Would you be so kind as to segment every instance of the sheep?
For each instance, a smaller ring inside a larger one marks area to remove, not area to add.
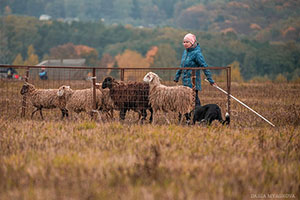
[[[57,96],[66,98],[66,109],[70,111],[72,111],[78,114],[79,113],[83,111],[88,113],[92,118],[94,114],[94,113],[99,111],[96,110],[101,104],[102,106],[102,93],[100,90],[96,89],[96,109],[93,108],[93,89],[91,88],[78,90],[74,90],[69,87],[71,86],[62,85],[64,86],[59,87],[57,94]]]
[[[164,116],[168,124],[171,124],[167,118],[166,114],[169,112],[178,112],[180,117],[179,118],[179,123],[183,122],[181,116],[184,113],[188,124],[190,119],[190,113],[192,112],[195,105],[195,92],[191,88],[184,86],[166,86],[160,83],[160,79],[158,75],[152,72],[149,72],[144,76],[143,81],[149,83],[150,89],[149,96],[149,100],[153,109],[154,115],[159,111],[164,111]],[[154,124],[154,119],[153,122]]]
[[[149,121],[152,122],[153,111],[149,103],[149,98],[148,100],[149,92],[149,84],[141,82],[133,82],[131,81],[127,82],[121,81],[117,81],[111,77],[106,77],[102,83],[102,89],[109,88],[110,94],[115,106],[115,109],[120,110],[120,120],[124,120],[127,111],[132,110],[139,113],[139,117],[138,122],[142,115],[141,124],[146,119],[147,115],[147,110],[151,111],[151,115]]]
[[[62,120],[65,116],[68,117],[68,111],[65,107],[66,105],[66,101],[64,97],[58,97],[57,95],[58,89],[36,89],[34,85],[27,82],[23,84],[21,91],[20,90],[21,95],[25,95],[28,97],[32,104],[35,108],[31,115],[31,119],[33,118],[34,114],[38,111],[40,111],[40,115],[43,120],[44,118],[42,112],[43,108],[47,109],[60,108],[60,109],[62,113]]]
[[[96,83],[96,88],[100,90],[101,91],[103,95],[102,96],[102,103],[99,107],[98,110],[104,112],[108,114],[111,119],[115,118],[114,117],[113,115],[114,107],[114,103],[110,96],[110,90],[108,88],[104,89],[102,89],[102,83]]]

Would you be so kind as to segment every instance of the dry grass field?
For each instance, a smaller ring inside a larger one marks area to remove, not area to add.
[[[30,200],[85,199],[194,199],[273,199],[285,198],[300,199],[300,84],[280,83],[255,84],[248,83],[232,84],[232,94],[241,100],[276,125],[275,129],[245,108],[232,100],[231,105],[232,113],[230,127],[224,127],[216,122],[209,127],[178,125],[174,122],[169,126],[161,119],[157,125],[133,123],[134,113],[130,113],[124,124],[117,121],[108,122],[92,121],[85,116],[72,120],[60,120],[60,111],[45,111],[43,122],[37,114],[32,121],[28,110],[25,119],[20,117],[21,104],[20,87],[18,82],[15,89],[9,89],[5,84],[1,84],[0,151],[0,199],[26,199]],[[226,110],[226,95],[206,84],[200,94],[201,104],[216,103],[222,108],[223,116]],[[171,119],[178,115],[170,115]],[[221,87],[225,88],[224,84],[220,83]]]

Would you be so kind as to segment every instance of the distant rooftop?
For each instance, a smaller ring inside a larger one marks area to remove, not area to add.
[[[48,75],[48,79],[51,80],[86,80],[88,72],[90,72],[90,69],[78,69],[54,68],[47,68],[46,70]],[[86,59],[51,59],[49,60],[45,60],[35,66],[46,66],[51,66],[72,67],[84,67]],[[30,75],[32,79],[39,79],[39,75],[40,69],[38,68],[31,68],[30,71]]]
[[[37,64],[37,66],[76,66],[74,67],[79,66],[77,67],[81,66],[85,66],[84,65],[86,61],[86,59],[49,59],[51,60],[47,60],[40,62],[42,63]]]

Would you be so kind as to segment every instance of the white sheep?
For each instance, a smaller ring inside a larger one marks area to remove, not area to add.
[[[91,88],[78,90],[74,90],[69,87],[71,86],[68,86],[64,85],[59,88],[58,91],[57,95],[61,97],[65,97],[66,101],[66,109],[74,112],[79,113],[83,111],[87,113],[92,117],[93,117],[94,113],[98,113],[99,115],[99,111],[109,113],[110,117],[113,118],[113,103],[109,95],[109,90],[106,90],[100,89],[98,84],[96,84],[96,109],[94,108],[93,101],[93,89]]]
[[[73,112],[77,113],[84,112],[88,113],[92,118],[94,114],[94,113],[99,111],[96,110],[98,109],[94,109],[93,100],[93,89],[91,88],[78,90],[74,90],[70,88],[70,86],[63,85],[58,89],[57,96],[66,98],[66,108],[69,112]],[[102,104],[102,95],[101,91],[96,89],[96,108],[100,105]]]
[[[184,114],[189,122],[190,118],[190,113],[193,109],[195,105],[195,97],[193,89],[185,86],[166,86],[160,83],[160,79],[158,75],[152,72],[149,72],[144,76],[143,81],[149,84],[150,88],[149,95],[149,99],[151,106],[153,109],[154,115],[159,111],[164,111],[164,116],[167,122],[170,123],[166,115],[169,112],[178,112],[180,117],[179,122],[180,124],[182,120],[181,115]]]
[[[35,108],[31,115],[32,119],[35,113],[35,112],[40,111],[40,115],[43,120],[42,108],[43,109],[49,109],[58,108],[61,110],[62,114],[62,118],[64,118],[64,116],[68,117],[68,110],[66,110],[66,101],[64,97],[58,97],[57,95],[58,89],[36,89],[34,85],[27,82],[23,84],[21,91],[20,90],[21,95],[26,95],[29,99],[32,104]]]

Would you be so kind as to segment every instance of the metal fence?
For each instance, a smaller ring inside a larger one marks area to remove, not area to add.
[[[167,85],[177,85],[173,81],[176,71],[181,68],[114,68],[92,67],[52,66],[26,66],[0,65],[0,116],[10,119],[23,118],[27,118],[29,117],[28,113],[33,109],[25,96],[20,95],[20,90],[25,81],[35,85],[38,88],[42,88],[46,89],[53,88],[58,88],[62,85],[68,85],[73,89],[93,88],[93,104],[96,108],[96,83],[101,83],[105,77],[109,76],[113,77],[117,80],[126,81],[137,81],[141,82],[145,74],[151,71],[159,75],[162,80],[162,84]],[[227,66],[225,67],[190,68],[184,68],[193,70],[192,76],[193,84],[195,84],[195,71],[198,70],[208,69],[212,71],[213,76],[223,74],[219,80],[217,80],[219,85],[226,89],[228,93],[227,98],[216,95],[216,91],[214,90],[203,81],[204,77],[202,72],[202,86],[203,90],[200,94],[201,103],[216,103],[230,114],[230,95],[229,97],[231,86],[231,68]],[[45,110],[47,118],[50,119],[58,119],[57,113],[52,110]],[[47,78],[42,80],[39,76],[39,73],[43,67],[47,73]],[[13,69],[14,73],[12,76],[7,74],[8,69]]]

